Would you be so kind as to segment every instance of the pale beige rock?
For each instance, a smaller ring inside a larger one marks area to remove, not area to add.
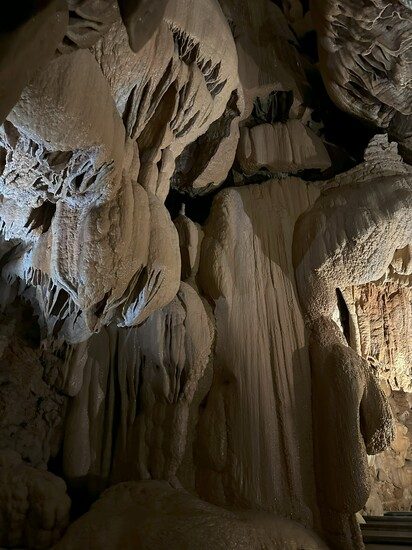
[[[136,181],[139,167],[137,145],[126,136],[124,126],[111,97],[109,87],[91,53],[84,49],[55,59],[26,89],[2,130],[2,142],[8,161],[3,171],[0,185],[3,197],[1,210],[2,228],[6,239],[16,238],[22,242],[2,271],[9,283],[18,277],[34,287],[36,304],[47,324],[49,334],[61,333],[68,341],[79,342],[115,318],[122,324],[133,324],[143,321],[147,314],[170,301],[178,290],[180,267],[177,233],[165,208],[155,197],[148,197],[147,193]],[[146,300],[151,300],[150,309],[145,312]]]
[[[326,549],[326,545],[314,533],[293,521],[262,512],[244,511],[229,511],[209,504],[184,491],[173,489],[165,482],[137,482],[122,483],[106,491],[98,502],[94,504],[91,510],[71,526],[59,544],[55,546],[56,550],[107,548],[114,550],[121,549],[130,550],[134,549],[179,550],[184,548],[215,549],[234,549],[255,550],[267,548],[275,550],[317,550]]]
[[[77,48],[88,48],[94,44],[102,35],[106,33],[110,26],[118,17],[118,4],[116,0],[66,0],[69,11],[69,18],[67,30],[63,40],[59,47],[60,52],[66,53]]]
[[[346,289],[344,295],[350,316],[350,338],[352,347],[361,355],[369,360],[375,368],[396,419],[395,437],[390,447],[381,453],[369,457],[372,490],[363,511],[369,515],[379,515],[388,510],[410,510],[412,503],[412,469],[408,460],[412,455],[412,405],[411,390],[412,328],[411,307],[412,297],[408,274],[410,257],[408,247],[396,252],[388,273],[386,282],[372,283]],[[393,264],[399,274],[394,273]]]
[[[200,419],[197,488],[201,497],[217,504],[267,510],[277,514],[310,523],[311,510],[315,513],[311,431],[310,369],[303,322],[299,308],[293,274],[291,251],[294,224],[299,215],[317,197],[317,190],[294,177],[283,180],[225,190],[216,196],[205,230],[198,279],[201,288],[213,305],[216,322],[216,347],[214,355],[214,381]]]
[[[403,139],[411,135],[412,95],[412,74],[410,37],[412,32],[411,6],[397,0],[388,3],[383,0],[363,0],[359,1],[347,0],[338,3],[333,0],[315,0],[311,3],[312,17],[318,36],[318,46],[322,76],[330,96],[340,108],[382,127],[389,127]]]
[[[69,522],[70,500],[66,493],[66,486],[63,480],[46,471],[33,468],[23,461],[18,453],[10,451],[0,451],[0,543],[2,547],[20,547],[42,549],[49,548],[60,539]]]
[[[225,180],[234,161],[239,138],[239,123],[244,111],[244,105],[242,91],[240,87],[232,93],[225,110],[223,114],[218,120],[211,124],[207,131],[192,143],[186,147],[177,159],[175,171],[171,180],[173,187],[179,188],[193,195],[198,195],[208,193],[220,185]]]
[[[141,412],[137,414],[134,424],[124,436],[124,447],[118,449],[117,479],[136,479],[165,479],[179,485],[177,473],[186,449],[189,408],[207,366],[213,340],[213,328],[204,304],[194,289],[187,284],[182,283],[176,299],[165,308],[154,313],[138,330],[138,339],[142,357],[141,385],[137,399],[140,404]]]
[[[220,184],[225,178],[233,162],[238,139],[238,119],[243,107],[239,87],[237,56],[233,37],[216,0],[199,0],[196,10],[192,10],[185,0],[173,0],[167,4],[161,21],[146,43],[135,53],[130,47],[125,28],[118,21],[94,48],[95,55],[110,85],[118,108],[123,117],[128,135],[137,139],[141,158],[139,181],[144,187],[164,200],[171,184],[191,193]],[[195,151],[196,163],[191,158]]]
[[[393,438],[393,429],[389,404],[366,362],[348,347],[336,324],[332,319],[340,291],[350,285],[363,284],[382,277],[393,262],[398,265],[398,250],[404,249],[412,240],[411,223],[412,201],[412,171],[401,160],[393,143],[389,145],[386,136],[375,136],[365,152],[365,163],[337,177],[324,185],[324,190],[312,207],[302,215],[296,224],[293,243],[295,270],[300,299],[310,333],[312,351],[311,362],[314,379],[314,430],[317,465],[324,461],[317,471],[317,489],[324,527],[332,544],[338,549],[364,548],[354,515],[366,502],[368,495],[366,452],[373,455],[388,446]],[[347,388],[341,391],[342,405],[338,397],[331,401],[327,395],[338,383]],[[340,487],[335,486],[336,472],[332,466],[338,459],[347,465],[341,468]],[[335,365],[337,378],[328,384],[323,371],[334,377],[331,365]],[[340,456],[342,443],[346,438],[351,451]],[[368,372],[366,386],[359,374],[363,368]],[[363,401],[368,410],[364,414],[358,406]],[[350,403],[349,411],[341,410]]]
[[[178,295],[168,306],[152,314],[140,328],[122,329],[111,326],[88,340],[82,385],[79,393],[71,400],[66,426],[63,461],[65,474],[74,482],[86,476],[89,489],[94,492],[103,489],[109,480],[140,479],[166,479],[178,484],[177,473],[186,449],[189,408],[208,363],[213,337],[213,328],[204,305],[194,289],[182,282]]]
[[[237,153],[237,159],[244,174],[254,174],[264,167],[272,173],[281,172],[294,173],[301,170],[317,168],[323,170],[330,167],[331,163],[330,159],[322,140],[307,127],[297,120],[290,120],[285,123],[260,124],[250,128],[246,126],[241,128],[240,137]]]
[[[412,504],[412,469],[411,465],[412,453],[412,394],[399,391],[389,393],[389,401],[396,418],[396,428],[395,437],[390,447],[382,453],[369,457],[369,461],[372,489],[364,510],[367,515],[380,515],[385,511],[410,511]]]
[[[181,0],[170,2],[156,31],[142,50],[136,53],[130,49],[127,34],[114,3],[70,0],[71,19],[62,51],[76,51],[57,57],[30,82],[2,129],[1,150],[4,162],[0,182],[2,194],[1,216],[3,237],[21,241],[4,266],[3,275],[8,284],[18,279],[29,283],[24,296],[31,300],[49,337],[59,336],[72,343],[84,340],[112,321],[124,327],[141,323],[152,312],[171,301],[178,290],[180,267],[176,232],[161,201],[166,197],[171,183],[193,192],[219,184],[225,178],[234,158],[238,139],[237,123],[242,107],[238,78],[235,43],[220,8],[215,0],[202,0],[200,7],[205,19],[201,19]],[[75,49],[92,45],[93,51]]]
[[[290,90],[294,93],[291,111],[292,118],[300,118],[306,111],[304,104],[304,95],[308,85],[306,79],[303,60],[295,47],[296,40],[280,8],[272,2],[265,0],[255,0],[251,2],[244,0],[220,0],[221,6],[233,29],[239,61],[239,75],[246,103],[245,116],[249,116],[252,112],[253,102],[256,97],[267,97],[272,91],[285,91]]]
[[[394,434],[392,414],[390,408],[368,363],[346,344],[345,338],[332,319],[319,318],[313,322],[310,338],[310,352],[312,372],[315,468],[317,485],[317,496],[324,530],[327,534],[327,539],[332,548],[342,549],[363,548],[363,543],[355,515],[366,503],[371,487],[368,469],[367,454],[375,454],[385,449],[393,441]]]
[[[322,141],[307,126],[313,102],[305,72],[310,73],[306,37],[299,43],[289,25],[301,36],[310,28],[310,16],[301,0],[220,0],[119,0],[120,10],[114,0],[66,0],[71,16],[57,55],[54,51],[67,23],[55,21],[56,1],[47,0],[50,29],[40,49],[26,52],[24,28],[35,47],[46,18],[30,20],[10,34],[10,47],[0,65],[11,68],[10,53],[16,51],[15,80],[7,90],[12,108],[0,129],[0,303],[19,325],[21,319],[10,306],[16,300],[30,301],[43,331],[31,348],[16,327],[0,324],[0,390],[0,535],[8,545],[49,546],[62,534],[69,506],[63,482],[22,462],[42,468],[61,451],[63,470],[72,490],[92,500],[108,485],[124,480],[142,480],[113,488],[66,534],[61,548],[325,548],[324,544],[306,527],[316,528],[337,550],[363,548],[356,511],[407,505],[410,501],[410,400],[398,391],[408,385],[410,280],[412,272],[412,173],[385,135],[376,136],[367,147],[363,164],[329,181],[312,184],[290,177],[218,193],[205,229],[181,213],[174,226],[163,201],[173,210],[180,191],[193,195],[210,192],[226,179],[238,151],[236,170],[263,180],[268,173],[326,168],[331,164]],[[387,128],[406,148],[411,137],[407,22],[406,2],[374,0],[331,2],[312,2],[319,11],[321,70],[337,89],[335,101],[351,112]],[[59,424],[65,399],[58,392],[70,397],[62,450]],[[388,398],[396,415],[395,438]],[[319,106],[318,119],[331,116]],[[381,32],[386,22],[395,27]]]
[[[179,245],[177,232],[163,203],[155,196],[149,192],[150,226],[149,251],[145,268],[139,273],[135,281],[131,281],[126,298],[121,307],[121,320],[117,325],[122,326],[134,326],[140,324],[148,318],[151,313],[172,301],[179,289],[181,265],[179,253]]]
[[[67,6],[63,0],[52,0],[45,2],[33,4],[33,13],[30,13],[28,18],[15,28],[11,28],[0,34],[0,123],[2,123],[13,106],[18,100],[23,89],[38,69],[46,65],[55,53],[58,44],[65,32],[68,20]],[[6,13],[2,15],[2,27],[7,29],[7,9]]]
[[[309,321],[321,315],[331,317],[336,303],[336,288],[343,289],[354,284],[362,284],[376,280],[384,276],[392,261],[397,250],[403,249],[412,242],[412,169],[401,161],[393,144],[388,145],[387,136],[379,135],[373,138],[365,153],[365,163],[336,177],[333,181],[323,183],[324,191],[311,209],[302,216],[296,225],[294,241],[294,260],[297,280],[302,306]]]
[[[410,275],[404,281],[401,273],[400,280],[377,284],[372,283],[347,289],[344,294],[351,318],[351,345],[359,354],[373,362],[378,367],[379,377],[388,381],[392,390],[412,391],[412,290],[409,284]],[[390,276],[395,277],[393,272]]]
[[[155,32],[162,19],[169,0],[160,0],[153,2],[150,0],[119,0],[118,2],[124,24],[125,24],[129,37],[130,46],[133,51],[138,52],[150,39]]]

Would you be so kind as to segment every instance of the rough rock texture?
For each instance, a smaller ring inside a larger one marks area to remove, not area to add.
[[[365,152],[364,163],[338,176],[332,181],[323,184],[324,191],[314,205],[299,221],[295,229],[294,254],[297,281],[303,308],[309,321],[323,315],[331,317],[336,304],[336,288],[342,289],[355,284],[361,284],[380,279],[391,265],[396,273],[395,252],[408,246],[412,240],[412,168],[402,162],[394,143],[388,144],[387,136],[377,135],[371,141]]]
[[[411,4],[396,0],[389,2],[382,0],[345,0],[338,3],[333,0],[313,0],[311,4],[312,8],[312,18],[318,34],[318,45],[322,75],[329,94],[339,107],[384,128],[388,128],[398,139],[407,141],[407,146],[411,147],[412,125],[412,53],[410,41],[412,30]]]
[[[388,385],[384,385],[393,412],[396,418],[395,437],[389,448],[381,453],[369,458],[369,462],[372,486],[370,495],[364,509],[365,515],[380,515],[385,511],[411,511],[412,507],[412,397],[410,392],[391,391]]]
[[[271,124],[265,123],[249,128],[246,126],[241,129],[240,139],[237,154],[237,159],[243,172],[252,175],[264,167],[273,173],[282,172],[293,173],[306,169],[325,169],[330,167],[330,159],[321,139],[315,135],[312,131],[297,120],[291,120],[284,123],[279,122]]]
[[[88,48],[94,44],[101,36],[107,32],[110,26],[118,17],[118,5],[116,0],[105,0],[104,2],[97,0],[66,0],[69,11],[69,19],[65,35],[62,42],[59,46],[60,51],[66,53],[74,49],[81,48]]]
[[[233,31],[239,60],[239,75],[244,99],[245,107],[240,124],[241,129],[240,139],[237,151],[237,162],[244,174],[250,175],[256,173],[261,169],[268,170],[273,173],[284,171],[293,173],[306,168],[325,168],[329,166],[329,157],[321,141],[305,125],[310,114],[306,99],[308,86],[305,70],[305,60],[299,53],[296,39],[279,7],[265,0],[246,1],[221,0],[221,5]]]
[[[111,480],[136,479],[164,479],[178,484],[178,470],[185,455],[187,442],[191,437],[188,431],[190,406],[207,366],[213,337],[213,329],[203,302],[191,286],[183,282],[177,296],[165,309],[156,312],[139,328],[121,329],[111,326],[89,340],[86,346],[86,359],[80,392],[70,401],[66,423],[63,464],[65,475],[75,484],[86,479],[91,491],[101,490]]]
[[[294,223],[300,213],[306,209],[318,192],[300,180],[289,179],[224,191],[217,195],[205,231],[198,279],[202,289],[213,303],[216,326],[216,347],[214,357],[214,380],[199,424],[199,472],[197,482],[199,494],[215,503],[262,509],[299,520],[311,521],[309,508],[314,508],[313,495],[311,426],[310,369],[303,324],[294,283],[291,250]]]
[[[31,285],[26,294],[38,307],[49,336],[60,336],[73,343],[83,340],[114,320],[121,326],[131,326],[143,322],[151,312],[167,304],[177,293],[180,270],[176,234],[162,203],[172,185],[194,193],[221,184],[234,160],[239,135],[237,125],[243,106],[237,70],[237,55],[233,38],[219,5],[213,0],[202,0],[201,10],[208,23],[206,28],[181,0],[170,1],[152,36],[137,53],[131,50],[127,34],[114,3],[78,2],[69,2],[70,21],[61,49],[65,54],[57,57],[31,80],[0,131],[1,156],[2,230],[5,239],[18,245],[3,270],[8,285],[18,278]]]
[[[164,200],[171,184],[186,191],[195,193],[205,187],[221,184],[233,163],[238,137],[236,126],[242,107],[238,85],[237,57],[234,41],[220,8],[215,0],[200,0],[198,8],[205,18],[200,21],[184,0],[172,0],[168,5],[161,21],[148,41],[136,53],[130,49],[127,32],[120,21],[115,23],[93,49],[100,66],[110,85],[117,108],[123,118],[128,136],[138,141],[141,163],[138,180],[143,186]],[[230,143],[229,149],[225,144],[228,139]],[[207,27],[201,22],[207,20]]]
[[[380,278],[390,269],[403,276],[404,263],[398,261],[400,252],[412,242],[412,172],[397,154],[395,143],[390,145],[384,136],[375,136],[366,150],[364,163],[324,184],[324,189],[312,207],[301,216],[296,225],[294,235],[294,263],[300,299],[310,333],[313,379],[315,456],[318,501],[321,507],[324,528],[332,545],[338,548],[362,548],[361,536],[353,515],[366,503],[369,489],[367,482],[367,454],[374,454],[386,448],[395,435],[389,405],[372,372],[365,361],[345,344],[344,338],[333,318],[339,297],[346,287],[366,283]],[[352,452],[342,457],[347,466],[342,467],[339,487],[333,485],[336,478],[334,465],[341,453],[341,445],[346,439]],[[330,400],[326,372],[333,378],[335,369],[340,383],[331,380],[330,386],[342,388],[334,400]],[[341,405],[351,403],[352,417]],[[364,413],[359,405],[363,402],[367,408]],[[368,378],[362,381],[362,369]],[[341,485],[349,491],[342,490]]]
[[[86,515],[73,525],[61,547],[166,548],[322,548],[312,528],[336,550],[362,550],[363,544],[355,513],[410,506],[410,448],[412,217],[411,121],[410,0],[312,0],[35,0],[3,4],[0,34],[0,546],[51,547],[65,528],[69,504],[61,474],[72,496],[72,517]],[[109,489],[88,514],[86,509],[108,487],[125,481],[133,483]]]
[[[66,493],[66,486],[63,480],[46,471],[33,468],[23,461],[19,454],[10,450],[2,451],[0,453],[0,545],[6,547],[49,548],[60,539],[69,522],[70,500]]]
[[[114,550],[121,549],[135,549],[180,550],[184,548],[215,549],[231,549],[258,550],[268,548],[275,550],[319,550],[327,548],[317,535],[295,522],[262,512],[245,511],[234,512],[220,508],[204,502],[184,491],[171,488],[166,482],[122,483],[106,491],[89,512],[71,526],[59,544],[55,546],[56,550],[68,550],[81,548],[85,550],[106,547]]]
[[[412,330],[411,289],[409,285],[410,257],[408,251],[404,249],[399,255],[408,261],[403,262],[403,274],[396,277],[391,267],[386,277],[390,280],[346,289],[344,295],[350,317],[350,336],[352,347],[372,363],[381,381],[381,385],[387,395],[396,420],[395,431],[395,438],[388,450],[369,458],[372,483],[371,494],[365,506],[365,514],[379,515],[385,511],[410,510],[412,506],[412,469],[411,465],[412,453],[412,407],[411,388]]]
[[[2,129],[1,140],[7,160],[1,176],[2,207],[1,214],[3,236],[19,243],[2,271],[9,284],[18,277],[32,285],[49,333],[56,335],[60,330],[68,340],[74,342],[84,339],[115,317],[119,323],[128,325],[143,321],[148,314],[145,308],[150,299],[150,309],[164,305],[177,293],[180,268],[176,232],[163,205],[136,183],[138,165],[136,144],[126,137],[123,123],[113,104],[108,85],[92,55],[86,49],[56,58],[26,89]],[[77,122],[80,118],[83,122],[80,132]],[[96,92],[96,97],[89,94],[90,88]],[[63,136],[60,130],[62,124],[66,128]],[[108,116],[101,118],[100,112],[106,112]]]
[[[368,363],[347,345],[343,335],[332,319],[320,318],[313,322],[310,338],[310,351],[313,387],[314,447],[315,469],[317,485],[317,498],[320,509],[323,527],[328,536],[328,541],[333,548],[362,548],[362,540],[354,514],[363,507],[368,498],[371,487],[368,471],[367,454],[375,454],[385,449],[395,437],[391,410]],[[342,453],[342,448],[351,448],[351,453]]]
[[[256,0],[252,2],[245,0],[220,0],[222,8],[233,30],[239,61],[239,75],[245,98],[245,116],[249,116],[253,109],[253,105],[256,98],[267,98],[272,92],[285,91],[292,91],[291,118],[299,118],[303,116],[306,110],[304,103],[304,95],[308,85],[306,78],[303,59],[299,54],[296,47],[296,39],[287,24],[285,17],[280,9],[274,3],[263,0]]]
[[[32,2],[17,6],[18,14],[13,7],[3,12],[0,33],[0,123],[2,123],[13,106],[18,100],[23,89],[39,68],[45,65],[53,56],[60,41],[65,33],[68,20],[67,6],[64,0],[51,0],[44,2]]]
[[[27,338],[29,324],[24,317],[29,315],[26,309],[14,307],[7,310],[5,314],[0,314],[0,450],[9,449],[15,451],[26,461],[35,467],[46,468],[49,458],[57,454],[62,439],[65,398],[61,395],[46,377],[44,366],[45,357],[38,348],[23,337],[23,332]],[[30,323],[35,323],[33,317]]]
[[[380,377],[388,381],[391,388],[395,391],[399,390],[412,393],[412,289],[409,285],[410,275],[401,275],[395,280],[380,284],[374,283],[348,289],[345,293],[345,299],[350,315],[350,334],[352,347],[357,350],[359,354],[373,362],[378,368]],[[394,278],[394,274],[389,272],[389,277]]]

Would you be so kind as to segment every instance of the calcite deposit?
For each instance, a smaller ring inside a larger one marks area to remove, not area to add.
[[[412,504],[412,421],[411,368],[412,339],[411,330],[412,315],[411,306],[412,299],[408,274],[395,278],[391,268],[386,276],[386,282],[378,282],[346,289],[345,298],[350,316],[350,337],[354,348],[369,361],[378,376],[382,389],[388,397],[395,419],[395,437],[389,448],[383,452],[369,458],[372,489],[364,511],[372,515],[381,515],[385,510],[394,511],[410,511]],[[410,257],[402,250],[402,256]],[[405,271],[410,270],[405,263]]]
[[[363,550],[360,515],[379,515],[387,511],[411,511],[412,501],[412,253],[411,6],[408,0],[311,0],[43,0],[4,6],[0,30],[0,547],[24,549],[131,549]]]
[[[162,550],[178,550],[182,548],[216,549],[235,548],[246,550],[253,548],[271,548],[275,550],[296,550],[303,548],[310,550],[322,550],[328,548],[318,536],[298,523],[262,512],[230,511],[207,503],[182,490],[171,488],[167,483],[158,481],[122,483],[106,491],[101,498],[86,515],[72,525],[61,542],[56,546],[56,550],[65,550],[81,548],[90,549],[97,547],[157,549]],[[107,524],[107,516],[111,517],[110,525]]]
[[[64,532],[69,522],[70,500],[66,493],[66,485],[62,479],[44,470],[36,469],[24,462],[19,454],[10,450],[1,450],[0,455],[0,544],[4,547],[48,548],[58,541]]]
[[[293,228],[299,214],[305,210],[317,194],[317,190],[294,178],[288,178],[280,181],[272,180],[260,185],[222,191],[215,199],[205,230],[198,278],[202,289],[213,304],[216,323],[216,345],[213,383],[199,423],[200,456],[198,487],[203,497],[220,505],[235,505],[265,510],[302,521],[311,521],[314,496],[309,355],[293,275],[292,252]]]
[[[318,41],[322,75],[333,100],[344,109],[381,127],[387,128],[404,138],[410,138],[411,129],[412,101],[411,90],[412,81],[410,40],[411,22],[411,6],[409,2],[400,0],[389,2],[382,0],[349,0],[337,3],[332,0],[312,0],[312,19],[318,32]]]

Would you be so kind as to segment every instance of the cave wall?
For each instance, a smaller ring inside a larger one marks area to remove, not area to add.
[[[353,346],[374,365],[382,387],[388,397],[396,422],[395,438],[390,447],[382,453],[369,458],[371,474],[373,481],[372,490],[364,511],[370,515],[379,515],[386,511],[410,511],[412,504],[412,469],[411,465],[412,441],[411,423],[412,415],[411,377],[410,362],[412,350],[412,295],[407,275],[400,281],[391,281],[389,275],[388,280],[349,289],[345,295],[351,315],[351,337],[353,336]]]
[[[0,542],[1,548],[183,548],[364,549],[357,513],[381,515],[385,510],[411,510],[412,348],[412,222],[410,4],[407,0],[320,1],[258,0],[46,0],[6,9],[0,27]]]

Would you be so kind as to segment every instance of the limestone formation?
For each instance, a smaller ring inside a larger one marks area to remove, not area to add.
[[[44,470],[38,470],[25,463],[17,452],[3,449],[0,453],[0,544],[5,547],[49,548],[60,539],[68,524],[69,518],[70,500],[66,493],[66,487],[63,480]]]
[[[271,124],[265,123],[254,126],[250,128],[246,126],[241,129],[240,138],[237,154],[237,158],[244,174],[253,174],[264,168],[273,173],[285,172],[294,173],[307,169],[325,169],[330,167],[330,159],[321,139],[298,120],[290,120],[285,123],[280,122]]]
[[[301,217],[295,229],[294,254],[297,281],[303,308],[309,321],[323,315],[331,318],[336,302],[336,288],[343,289],[351,285],[367,283],[382,278],[390,266],[396,271],[396,263],[392,264],[395,254],[412,243],[411,209],[412,205],[412,170],[397,153],[395,144],[388,144],[387,137],[379,135],[373,138],[366,151],[364,163],[338,176],[331,182],[323,184],[325,190],[310,210]]]
[[[246,104],[245,115],[249,116],[253,109],[254,99],[259,98],[265,99],[273,92],[292,91],[292,103],[291,108],[292,118],[301,118],[306,110],[304,98],[305,92],[308,86],[304,69],[304,61],[297,51],[295,38],[282,12],[274,3],[263,0],[257,0],[253,2],[230,0],[221,0],[221,6],[230,24],[233,29],[239,61],[239,75],[242,86]]]
[[[411,10],[410,0],[189,0],[35,0],[4,4],[0,26],[0,547],[5,548],[122,548],[179,549],[214,548],[363,550],[360,515],[411,508],[412,241]]]
[[[107,0],[103,2],[94,0],[66,0],[69,11],[69,19],[65,35],[59,47],[60,52],[68,52],[73,49],[80,48],[88,48],[94,44],[99,38],[107,32],[111,24],[118,18],[118,6],[116,0]]]
[[[65,399],[53,384],[54,368],[51,355],[42,354],[27,337],[32,329],[29,324],[34,322],[33,318],[25,321],[28,311],[20,306],[7,309],[5,313],[0,315],[0,450],[9,449],[18,453],[23,459],[36,468],[45,468],[50,458],[58,454],[63,434]],[[46,374],[44,365],[47,360],[50,371]]]
[[[155,32],[158,26],[161,22],[164,15],[168,0],[159,0],[156,2],[151,2],[151,0],[118,0],[119,8],[129,36],[130,45],[133,51],[137,52],[142,48]]]
[[[345,301],[348,308],[351,346],[371,363],[377,374],[382,388],[387,396],[396,420],[395,429],[395,438],[388,449],[374,456],[369,457],[372,487],[364,512],[369,515],[380,515],[385,511],[410,510],[412,503],[412,470],[410,463],[412,448],[412,427],[411,370],[412,339],[411,334],[411,293],[408,274],[396,275],[391,267],[386,276],[387,282],[380,281],[357,287],[351,287],[344,292]],[[397,256],[409,260],[409,254],[404,248]],[[404,273],[409,272],[408,263],[404,262]],[[398,265],[397,271],[402,271]]]
[[[26,6],[17,4],[3,11],[0,32],[0,123],[2,123],[13,106],[18,100],[23,89],[34,75],[37,69],[45,65],[53,56],[66,30],[68,16],[66,3],[62,0],[49,0],[44,2],[27,2]]]
[[[347,0],[337,3],[332,0],[312,0],[312,18],[318,33],[318,46],[322,75],[329,94],[339,107],[380,127],[389,128],[397,139],[406,140],[408,149],[411,145],[412,125],[412,72],[411,57],[412,53],[410,41],[412,29],[411,4],[400,0],[386,2],[382,0],[363,0],[359,1]]]
[[[49,336],[60,336],[73,343],[83,340],[113,320],[123,327],[141,323],[153,311],[169,302],[177,292],[180,269],[175,231],[162,204],[171,184],[191,192],[222,183],[233,162],[238,140],[237,123],[242,107],[237,71],[237,59],[234,41],[220,8],[213,0],[203,1],[209,23],[222,33],[210,35],[185,8],[184,1],[175,1],[168,6],[153,35],[137,54],[132,49],[113,1],[104,8],[97,2],[69,2],[71,16],[62,49],[65,54],[57,57],[34,77],[2,128],[2,231],[7,240],[15,239],[19,245],[3,272],[8,284],[19,278],[33,287],[27,292],[39,310]],[[219,54],[224,36],[225,56]]]
[[[121,325],[144,321],[146,302],[151,301],[151,308],[164,305],[173,298],[178,288],[179,262],[176,232],[164,207],[155,197],[151,197],[137,182],[138,156],[136,143],[125,136],[125,129],[111,97],[108,85],[91,53],[85,49],[77,51],[54,59],[28,86],[3,127],[1,140],[6,161],[2,175],[2,229],[6,239],[16,239],[18,244],[2,271],[9,284],[18,277],[34,287],[38,306],[48,328],[49,334],[63,333],[67,340],[74,342],[85,339],[114,317]],[[97,93],[98,101],[88,92],[91,88]],[[81,132],[76,122],[82,118]],[[98,115],[102,112],[108,112],[104,119]],[[63,124],[65,128],[64,136],[60,130]]]
[[[347,289],[344,294],[350,317],[350,333],[351,345],[361,355],[373,363],[378,370],[380,378],[386,380],[394,391],[412,392],[412,314],[411,310],[412,292],[409,282],[409,275],[396,275],[390,267],[387,282],[381,284],[373,283]]]
[[[164,200],[171,184],[184,190],[195,192],[208,185],[218,185],[223,181],[233,162],[238,138],[232,140],[232,126],[239,117],[241,106],[240,92],[238,88],[237,61],[235,46],[229,29],[221,11],[215,0],[202,0],[201,9],[212,28],[221,33],[208,33],[186,8],[185,0],[176,0],[169,3],[163,18],[150,38],[137,53],[130,49],[128,35],[120,21],[116,22],[95,46],[94,51],[101,68],[109,83],[118,110],[123,118],[128,136],[137,140],[141,162],[138,180],[144,187]],[[192,165],[192,154],[198,149],[196,166]],[[203,170],[209,171],[207,176],[201,176]],[[212,169],[207,168],[209,161],[213,163]],[[229,138],[230,144],[229,150],[225,144]],[[217,154],[220,160],[212,161]],[[223,59],[219,51],[225,51]],[[212,179],[203,181],[203,177]]]
[[[393,412],[396,418],[395,437],[388,449],[376,455],[369,457],[370,478],[372,487],[368,500],[364,508],[364,515],[381,515],[386,511],[410,511],[412,504],[412,469],[411,465],[412,455],[412,405],[411,392],[391,391],[386,384],[385,388]]]
[[[274,550],[297,550],[301,548],[308,550],[322,550],[327,548],[317,535],[295,522],[288,519],[278,518],[263,512],[244,511],[240,512],[226,510],[207,503],[182,490],[173,489],[166,482],[122,483],[106,491],[99,501],[95,503],[90,511],[71,526],[66,534],[57,546],[55,550],[68,550],[80,548],[86,550],[100,547],[133,549],[132,548],[167,550],[179,550],[183,548],[216,549],[233,549],[256,550],[269,547]]]
[[[87,477],[90,491],[102,490],[109,481],[128,479],[165,479],[178,485],[178,472],[190,441],[189,426],[189,409],[208,364],[213,335],[213,328],[204,305],[194,289],[182,282],[178,295],[165,309],[152,314],[140,328],[121,329],[111,326],[91,338],[87,344],[81,389],[70,402],[66,423],[63,464],[65,475],[75,484]]]
[[[311,333],[310,350],[313,386],[314,446],[315,469],[317,485],[317,497],[324,529],[331,547],[346,549],[363,547],[360,532],[354,514],[366,504],[371,487],[368,471],[367,455],[379,453],[389,446],[394,436],[392,414],[376,379],[367,362],[357,355],[346,343],[342,333],[332,319],[320,318],[313,322]],[[342,448],[351,448],[351,453],[342,453]]]
[[[195,279],[197,275],[199,267],[201,250],[201,246],[204,235],[203,231],[200,225],[194,222],[185,215],[184,206],[179,215],[174,221],[179,237],[179,244],[181,259],[181,277],[182,281],[187,281],[195,285]]]
[[[199,433],[200,440],[198,489],[202,497],[220,505],[233,505],[270,511],[280,515],[310,522],[311,510],[315,512],[311,430],[310,368],[303,323],[294,282],[291,250],[294,224],[300,213],[305,210],[317,195],[317,190],[294,178],[224,191],[216,197],[205,231],[199,273],[200,286],[213,303],[216,322],[216,342],[213,384],[200,420]]]
[[[411,243],[412,172],[397,154],[396,147],[381,136],[376,136],[367,147],[363,164],[325,184],[323,191],[312,207],[300,217],[295,227],[294,240],[294,260],[300,299],[310,332],[313,381],[315,450],[318,500],[323,512],[324,527],[332,544],[338,548],[361,548],[360,534],[353,516],[366,502],[370,488],[367,473],[367,454],[375,454],[385,449],[393,438],[392,418],[389,406],[368,364],[348,347],[333,318],[339,296],[346,287],[379,279],[390,269],[403,272],[409,269],[398,260],[400,252]],[[338,460],[342,443],[346,440],[353,453],[344,456],[340,469],[348,493],[334,485],[335,473],[334,461]],[[328,398],[332,387],[338,389],[335,399]],[[344,409],[351,403],[352,416]]]

